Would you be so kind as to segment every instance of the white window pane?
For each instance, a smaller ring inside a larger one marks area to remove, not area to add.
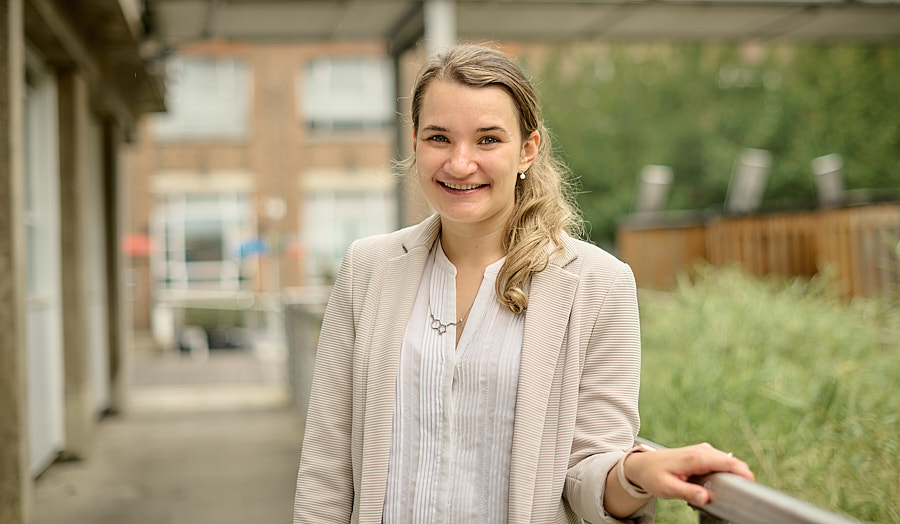
[[[168,72],[167,95],[168,113],[151,116],[154,135],[159,140],[219,139],[226,140],[239,140],[247,138],[249,127],[250,105],[250,77],[248,67],[241,62],[230,59],[210,59],[190,57],[174,59]]]
[[[301,106],[304,112],[304,118],[308,126],[314,129],[358,129],[383,127],[391,124],[394,107],[392,96],[393,90],[393,77],[391,68],[387,61],[371,58],[334,58],[311,62],[306,68],[305,83]]]
[[[305,239],[309,255],[307,266],[307,276],[314,281],[333,277],[349,244],[358,238],[390,231],[395,223],[394,202],[393,194],[384,191],[358,192],[320,191],[308,195],[306,207]]]
[[[240,281],[247,277],[241,276],[238,245],[254,235],[250,217],[249,201],[246,196],[229,193],[210,195],[171,195],[159,201],[158,208],[162,223],[158,234],[162,236],[162,243],[165,247],[162,260],[164,285],[171,287],[193,287],[238,289]]]

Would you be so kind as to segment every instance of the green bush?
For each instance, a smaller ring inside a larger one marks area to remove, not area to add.
[[[900,522],[900,335],[900,316],[896,305],[860,300],[848,305],[832,294],[826,278],[803,281],[760,281],[734,270],[704,269],[695,283],[684,283],[672,294],[641,294],[643,332],[642,437],[670,447],[706,441],[749,462],[759,482],[825,508],[869,522]],[[691,510],[678,501],[661,501],[659,522],[697,522]]]

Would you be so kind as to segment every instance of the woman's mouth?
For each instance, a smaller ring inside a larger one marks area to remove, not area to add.
[[[487,184],[456,184],[445,182],[438,182],[443,186],[447,188],[459,191],[463,191],[470,190],[485,186]]]

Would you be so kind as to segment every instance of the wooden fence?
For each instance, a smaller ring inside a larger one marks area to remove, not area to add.
[[[737,216],[725,216],[667,225],[662,221],[627,221],[620,226],[617,237],[619,256],[632,266],[639,288],[672,289],[680,275],[689,275],[698,262],[705,262],[715,266],[738,265],[757,276],[777,275],[809,277],[826,270],[833,272],[844,297],[863,296],[887,296],[900,290],[900,203],[857,206],[814,211]]]

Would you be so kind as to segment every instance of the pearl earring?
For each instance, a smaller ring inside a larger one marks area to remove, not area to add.
[[[519,177],[522,181],[523,180],[526,178],[525,172],[523,171],[519,173]]]

